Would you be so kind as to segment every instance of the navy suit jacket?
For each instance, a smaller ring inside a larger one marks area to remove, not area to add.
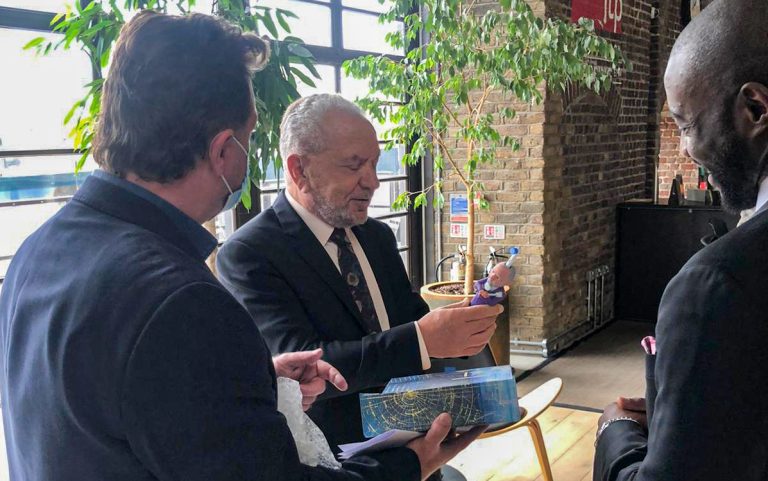
[[[318,348],[324,348],[324,359],[339,369],[349,383],[349,390],[343,394],[331,388],[310,408],[309,415],[323,431],[334,449],[339,444],[363,440],[358,394],[362,390],[383,385],[394,377],[422,373],[422,365],[414,322],[428,312],[428,306],[413,290],[398,252],[395,238],[390,228],[380,221],[369,219],[365,224],[352,228],[371,266],[385,304],[391,328],[386,332],[368,333],[348,288],[324,248],[281,193],[274,205],[240,228],[222,247],[217,257],[217,269],[223,284],[239,299],[252,315],[273,354]]]
[[[656,329],[657,352],[654,373],[647,374],[657,391],[648,435],[634,423],[618,422],[606,428],[597,445],[594,472],[595,481],[729,481],[764,481],[768,479],[768,367],[768,211],[764,209],[743,225],[717,240],[692,257],[668,285],[661,301]]]
[[[15,481],[264,480],[419,479],[419,464],[414,452],[403,448],[346,463],[344,471],[302,466],[284,417],[276,411],[275,375],[270,354],[250,316],[212,275],[203,262],[204,256],[167,212],[117,185],[91,176],[64,208],[25,241],[12,262],[0,295],[0,385],[11,479]]]

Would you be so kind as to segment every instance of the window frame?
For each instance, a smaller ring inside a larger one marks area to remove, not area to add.
[[[12,7],[0,6],[0,28],[46,33],[53,33],[54,27],[51,23],[56,14],[49,12],[24,9]],[[78,151],[74,149],[56,148],[52,149],[32,149],[10,150],[0,150],[0,157],[39,157],[63,155],[78,155]],[[60,203],[68,201],[73,196],[56,196],[47,198],[20,200],[0,201],[0,207],[9,208],[39,204]],[[0,262],[11,260],[15,254],[10,255],[0,255]],[[0,275],[0,286],[3,282],[6,275]]]
[[[341,92],[341,66],[343,62],[360,56],[378,53],[351,49],[345,49],[343,45],[343,12],[347,11],[375,16],[382,13],[343,5],[341,0],[330,0],[326,2],[315,0],[296,0],[297,2],[323,6],[331,10],[331,47],[307,45],[307,49],[314,55],[317,64],[329,65],[334,68],[334,91]],[[375,217],[382,220],[401,217],[405,219],[407,231],[406,244],[398,247],[399,252],[408,251],[408,263],[407,268],[412,283],[419,287],[424,281],[424,220],[422,215],[411,208],[405,211]],[[4,28],[51,33],[54,27],[50,24],[56,14],[51,12],[24,9],[14,7],[0,6],[0,28]],[[254,186],[252,196],[253,204],[250,212],[245,210],[240,203],[235,211],[234,224],[236,229],[255,216],[261,211],[261,194],[277,193],[280,188],[262,190]],[[405,181],[406,189],[411,192],[420,190],[423,184],[422,171],[418,166],[408,166],[402,175],[388,176],[379,180],[383,183]],[[0,157],[32,157],[80,154],[77,149],[56,149],[0,150]],[[71,199],[71,195],[47,198],[4,202],[0,202],[0,207],[14,207],[22,205],[57,203]],[[7,260],[12,256],[1,256],[0,261]],[[398,59],[403,57],[387,55],[391,58]],[[1,285],[5,276],[0,276]]]
[[[300,3],[322,6],[330,9],[331,27],[331,47],[307,44],[306,48],[314,55],[316,64],[334,67],[334,92],[340,93],[342,79],[341,66],[344,61],[371,54],[376,55],[381,53],[343,48],[343,12],[347,11],[375,16],[381,16],[378,12],[343,5],[342,0],[321,1],[317,0],[293,0]],[[424,279],[424,219],[422,214],[409,207],[409,210],[371,217],[380,220],[396,218],[405,218],[407,233],[405,245],[398,246],[398,252],[408,251],[407,271],[413,286],[422,286]],[[253,203],[251,212],[246,211],[240,204],[236,210],[235,227],[238,228],[261,211],[261,195],[277,194],[283,187],[284,183],[279,181],[277,186],[264,189],[257,185],[252,188]],[[410,192],[418,192],[423,186],[422,170],[417,166],[407,166],[404,174],[383,177],[379,179],[382,186],[387,183],[405,181],[406,189]],[[394,60],[399,60],[404,56],[386,55]],[[382,146],[387,142],[379,140],[379,144]]]

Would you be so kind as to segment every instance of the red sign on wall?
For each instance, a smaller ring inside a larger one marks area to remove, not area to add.
[[[596,29],[611,32],[618,33],[622,33],[621,24],[623,9],[623,0],[572,0],[572,13],[571,18],[575,23],[580,18],[588,18],[594,20]]]

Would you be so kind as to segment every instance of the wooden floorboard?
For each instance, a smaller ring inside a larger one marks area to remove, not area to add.
[[[541,481],[541,472],[528,429],[522,428],[506,434],[477,441],[448,464],[461,472],[468,481]],[[591,481],[592,462],[594,454],[593,440],[599,414],[556,407],[551,407],[539,417],[555,481]]]

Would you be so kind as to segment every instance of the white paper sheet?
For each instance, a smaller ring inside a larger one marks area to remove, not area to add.
[[[278,393],[278,410],[285,416],[296,445],[300,460],[303,464],[311,466],[321,466],[331,468],[340,468],[341,464],[335,459],[326,439],[321,431],[303,411],[301,402],[302,396],[298,382],[284,377],[279,377],[277,381]]]
[[[416,438],[424,435],[424,433],[400,430],[390,430],[368,440],[363,442],[340,445],[341,452],[338,457],[344,461],[355,455],[379,451],[397,447],[402,447],[412,440]]]

